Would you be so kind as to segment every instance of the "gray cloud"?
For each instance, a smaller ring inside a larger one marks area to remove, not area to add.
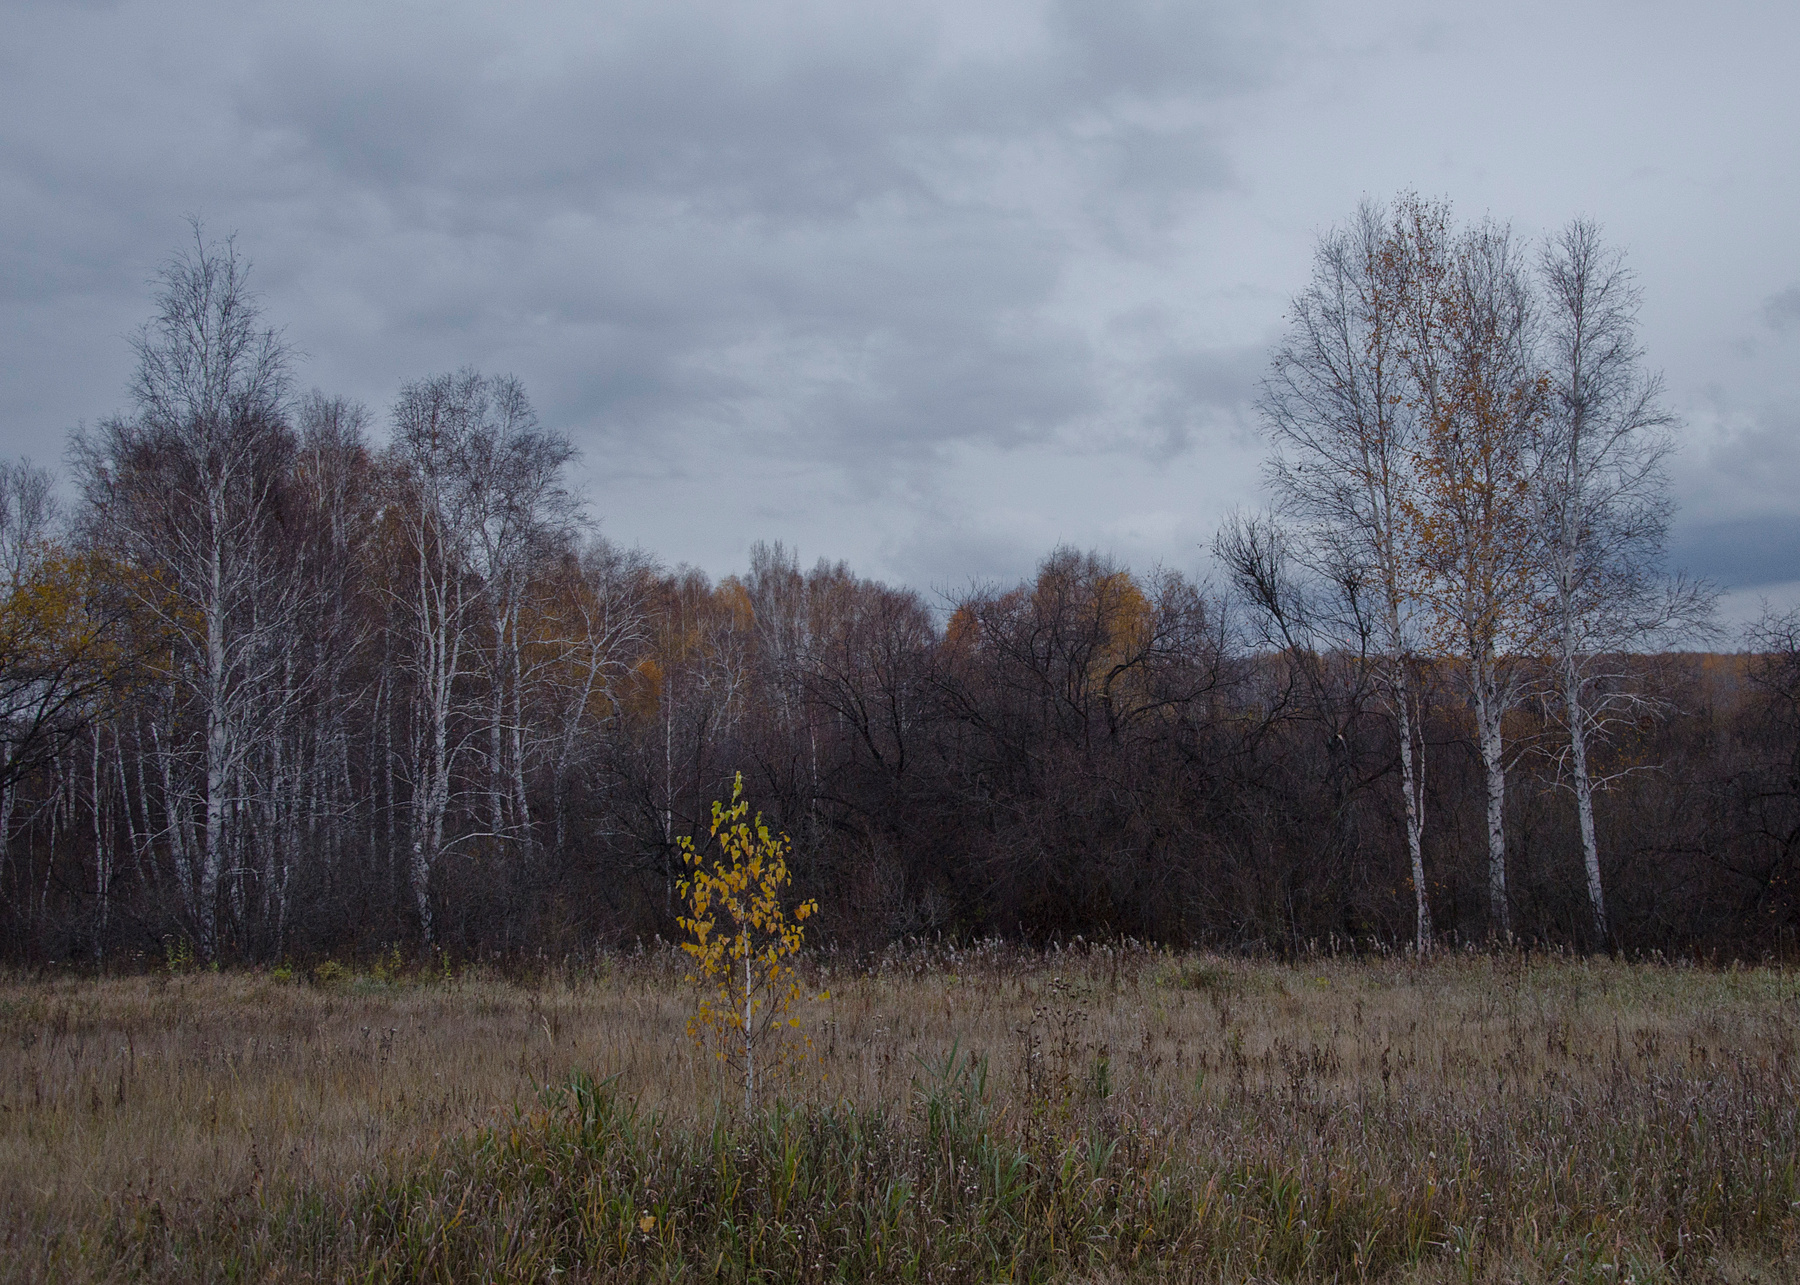
[[[1726,400],[1726,414],[1710,407],[1698,430],[1700,449],[1690,449],[1678,460],[1677,491],[1691,522],[1724,521],[1800,513],[1800,408],[1800,404],[1768,404],[1753,408],[1737,406]]]
[[[864,490],[892,483],[896,462],[954,441],[1032,442],[1108,413],[1105,359],[1082,329],[1045,314],[1085,233],[1112,238],[1126,189],[1164,205],[1181,192],[1218,186],[1225,165],[1205,126],[1180,110],[1253,81],[1245,39],[1165,5],[1099,18],[1084,10],[1051,8],[1035,15],[1036,44],[959,42],[924,13],[747,28],[720,4],[632,9],[603,42],[573,38],[553,69],[514,74],[520,40],[485,43],[463,30],[429,38],[405,60],[363,28],[270,41],[238,93],[243,123],[348,205],[367,204],[361,243],[379,248],[381,275],[412,274],[381,294],[407,309],[378,320],[377,329],[507,352],[535,327],[559,352],[516,352],[560,417],[584,426],[590,444],[629,472],[666,473],[670,437],[709,420],[757,443],[832,462]],[[1093,193],[1115,192],[1098,219]],[[1144,119],[1174,104],[1174,120]]]
[[[1763,312],[1765,323],[1771,330],[1782,331],[1800,325],[1800,285],[1794,285],[1769,297],[1764,303]]]
[[[1311,0],[1265,5],[1033,0],[864,7],[823,0],[749,6],[718,0],[533,1],[512,6],[127,0],[111,6],[11,5],[0,80],[0,444],[54,459],[66,428],[119,405],[152,269],[180,240],[187,211],[241,237],[272,316],[307,355],[300,378],[386,407],[401,381],[467,363],[522,375],[544,415],[581,445],[595,506],[614,535],[723,571],[759,536],[789,538],[869,572],[932,581],[1024,573],[1056,538],[1190,567],[1220,506],[1249,499],[1256,485],[1255,388],[1286,297],[1303,279],[1313,237],[1364,195],[1409,186],[1549,227],[1578,211],[1601,217],[1631,247],[1648,295],[1646,334],[1680,401],[1711,416],[1679,479],[1696,523],[1783,513],[1792,452],[1776,408],[1800,397],[1778,365],[1731,367],[1696,337],[1760,307],[1769,282],[1800,279],[1786,236],[1742,225],[1748,212],[1792,208],[1783,188],[1733,193],[1723,214],[1690,205],[1720,187],[1711,168],[1787,181],[1719,151],[1719,122],[1765,119],[1741,94],[1775,82],[1737,64],[1784,45],[1766,15],[1725,7],[1703,36],[1668,41],[1602,13],[1568,19],[1564,45],[1630,36],[1632,67],[1692,93],[1590,102],[1581,139],[1559,152],[1529,83],[1568,83],[1529,32],[1556,10],[1496,26],[1489,10],[1401,1],[1353,20]],[[1765,305],[1771,326],[1800,320],[1790,289]],[[1738,243],[1756,271],[1705,256]],[[1692,226],[1735,229],[1695,246]]]

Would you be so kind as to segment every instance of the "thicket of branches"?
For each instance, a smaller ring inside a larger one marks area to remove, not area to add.
[[[1800,845],[1800,622],[1772,617],[1734,654],[1666,651],[1668,629],[1703,621],[1706,595],[1660,577],[1666,418],[1637,362],[1630,277],[1583,224],[1532,258],[1504,227],[1455,228],[1442,208],[1405,200],[1328,236],[1266,389],[1277,511],[1226,525],[1217,586],[1058,548],[1026,583],[973,589],[946,603],[758,544],[746,573],[717,582],[599,540],[567,483],[570,442],[538,421],[518,381],[464,371],[407,384],[385,419],[319,393],[295,398],[281,337],[262,322],[234,247],[201,239],[164,269],[128,411],[78,436],[71,454],[76,503],[57,516],[44,474],[16,465],[0,476],[0,553],[6,557],[0,692],[0,951],[14,960],[92,959],[190,949],[202,958],[273,960],[409,945],[476,954],[574,950],[674,933],[681,836],[696,832],[741,769],[750,798],[792,837],[796,893],[822,903],[815,935],[864,947],[915,934],[1134,937],[1280,950],[1327,937],[1419,946],[1507,933],[1587,947],[1748,952],[1791,948],[1800,917],[1790,871]]]

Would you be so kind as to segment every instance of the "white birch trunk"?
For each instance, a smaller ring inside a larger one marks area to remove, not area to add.
[[[10,854],[10,824],[15,802],[15,791],[9,786],[0,782],[0,890],[4,889]],[[0,775],[10,762],[11,747],[9,742],[0,738]]]
[[[101,733],[97,725],[93,731],[90,785],[95,849],[95,884],[96,898],[93,952],[96,961],[103,959],[105,940],[109,925],[113,873],[111,855],[107,842],[105,818],[102,806]]]
[[[1504,815],[1505,775],[1501,721],[1502,709],[1496,693],[1491,660],[1477,661],[1475,672],[1477,730],[1486,786],[1486,807],[1490,935],[1506,942],[1511,940],[1510,915],[1506,881]]]
[[[511,670],[511,724],[509,729],[511,774],[514,821],[528,857],[533,850],[530,811],[524,769],[524,717],[522,693],[523,682],[522,657],[518,639],[517,607],[516,603],[511,613],[510,627],[513,636],[510,650]]]
[[[156,759],[162,792],[165,828],[169,836],[171,855],[184,912],[190,923],[198,918],[196,890],[197,874],[188,833],[188,809],[182,806],[175,785],[171,752],[164,746],[154,715],[150,721],[152,748]]]
[[[1564,701],[1569,724],[1571,762],[1586,880],[1596,942],[1603,946],[1609,944],[1610,932],[1599,862],[1593,807],[1593,787],[1587,759],[1586,712],[1581,697],[1580,674],[1573,654],[1565,654],[1563,669]]]
[[[221,552],[214,543],[207,565],[209,600],[204,604],[206,681],[205,702],[206,745],[203,849],[198,904],[202,959],[214,961],[218,948],[217,917],[218,888],[223,867],[226,781],[226,760],[229,738],[224,705],[225,649],[221,596]]]
[[[1433,927],[1422,857],[1423,809],[1423,757],[1417,753],[1410,686],[1402,661],[1395,669],[1394,695],[1398,715],[1406,837],[1415,901],[1415,952],[1422,957],[1430,952],[1433,941]]]
[[[744,1045],[745,1049],[745,1112],[747,1118],[753,1107],[755,1080],[753,1018],[753,989],[751,953],[746,949],[745,965]],[[746,933],[748,928],[740,928]]]
[[[492,620],[494,655],[492,671],[491,709],[489,719],[489,766],[488,781],[490,828],[497,842],[507,831],[502,784],[506,777],[504,724],[506,699],[504,653],[506,634],[504,613],[496,613]]]

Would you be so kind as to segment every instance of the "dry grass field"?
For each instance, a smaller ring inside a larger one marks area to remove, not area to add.
[[[691,1001],[676,957],[614,958],[525,981],[381,968],[290,981],[252,972],[0,981],[0,1274],[24,1280],[715,1280],[1800,1280],[1788,1261],[1800,1252],[1800,975],[1509,955],[1277,964],[1098,947],[1040,955],[994,946],[809,964],[804,1017],[816,1057],[752,1118],[682,1033]]]

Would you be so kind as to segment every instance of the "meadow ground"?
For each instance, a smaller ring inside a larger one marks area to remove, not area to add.
[[[1040,954],[991,945],[808,963],[802,1014],[814,1056],[752,1115],[683,1033],[692,1002],[677,955],[613,957],[524,980],[400,968],[326,968],[324,980],[246,973],[0,979],[0,1271],[15,1279],[764,1280],[1800,1280],[1800,974],[1506,954],[1269,963],[1101,946]]]

